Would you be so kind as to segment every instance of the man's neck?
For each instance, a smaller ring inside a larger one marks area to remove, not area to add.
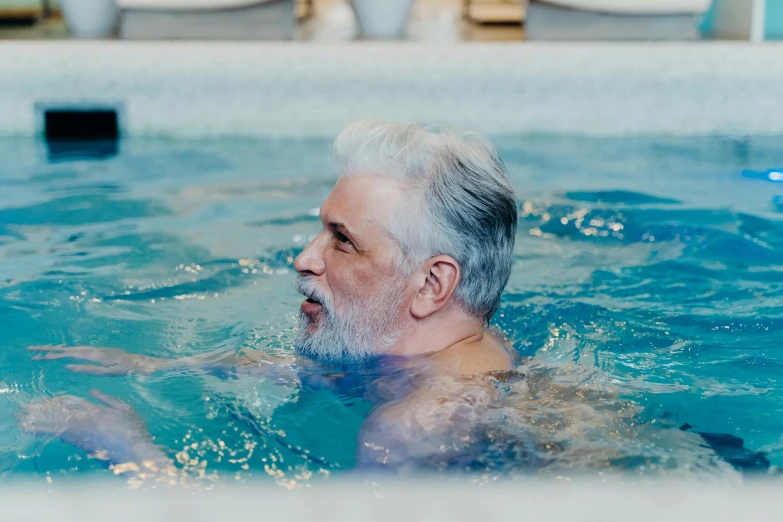
[[[400,338],[386,353],[406,357],[431,354],[455,347],[461,344],[481,342],[484,336],[484,323],[483,319],[468,315],[463,311],[457,308],[430,316],[425,319],[413,321]]]

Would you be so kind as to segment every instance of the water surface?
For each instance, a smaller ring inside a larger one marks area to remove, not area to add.
[[[25,347],[38,344],[78,344],[114,346],[145,354],[174,357],[211,351],[290,350],[300,296],[293,289],[293,259],[319,230],[317,208],[335,181],[327,163],[328,141],[205,141],[128,140],[92,159],[77,151],[49,150],[39,140],[0,139],[0,317],[2,372],[0,379],[0,469],[6,477],[33,476],[59,481],[89,473],[111,474],[100,462],[57,440],[35,439],[23,434],[13,420],[20,404],[65,393],[83,396],[93,387],[132,403],[155,437],[184,468],[234,480],[263,476],[287,485],[353,469],[357,432],[370,406],[359,394],[311,390],[303,392],[249,378],[225,380],[196,371],[162,375],[103,378],[68,373],[61,362],[31,361]],[[783,193],[783,185],[741,176],[741,170],[783,167],[783,150],[780,138],[608,139],[507,136],[495,138],[520,198],[520,225],[512,277],[494,323],[515,340],[519,353],[576,388],[609,390],[639,407],[639,420],[695,425],[698,430],[740,436],[748,448],[765,452],[773,465],[783,465],[783,352],[779,344],[783,327],[783,222],[772,197]],[[685,461],[682,448],[662,448]]]

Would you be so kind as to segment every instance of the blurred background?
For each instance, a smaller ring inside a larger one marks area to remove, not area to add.
[[[762,41],[783,38],[783,0],[350,0],[0,0],[0,39],[65,39],[69,38],[279,40],[334,42],[362,39],[400,39],[451,42],[472,41],[576,40],[675,40],[722,39]]]

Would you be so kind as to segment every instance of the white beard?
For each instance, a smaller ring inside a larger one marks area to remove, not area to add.
[[[313,322],[305,313],[299,312],[299,328],[295,342],[298,349],[304,353],[319,358],[338,361],[360,361],[386,352],[400,337],[402,333],[399,323],[399,315],[403,302],[404,281],[399,280],[387,285],[381,295],[372,297],[363,302],[352,302],[346,311],[338,315],[335,311],[334,304],[317,286],[312,278],[307,276],[299,276],[296,282],[296,287],[299,292],[320,302],[323,308],[322,319],[315,332],[310,335],[309,328]]]

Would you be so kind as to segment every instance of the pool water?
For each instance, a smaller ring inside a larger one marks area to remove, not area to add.
[[[371,405],[358,394],[294,389],[247,377],[223,379],[197,371],[111,378],[69,373],[62,361],[32,361],[27,346],[46,344],[80,344],[118,347],[145,354],[172,357],[214,351],[290,351],[300,297],[293,289],[293,258],[320,229],[316,210],[333,183],[326,140],[236,140],[214,141],[127,140],[95,151],[50,148],[38,140],[0,138],[0,330],[2,334],[0,402],[0,470],[5,478],[34,476],[54,483],[90,474],[112,475],[101,462],[57,440],[24,435],[14,420],[21,404],[66,393],[85,397],[92,387],[131,403],[159,442],[188,473],[233,481],[264,477],[289,486],[353,470],[357,433]],[[783,185],[741,175],[744,168],[760,171],[783,166],[780,138],[580,138],[545,136],[502,136],[494,138],[519,195],[520,223],[513,272],[494,324],[514,340],[521,355],[577,387],[610,389],[639,408],[641,419],[693,425],[700,431],[740,436],[748,449],[765,452],[772,465],[783,466],[783,347],[783,223],[774,197],[783,193]]]

